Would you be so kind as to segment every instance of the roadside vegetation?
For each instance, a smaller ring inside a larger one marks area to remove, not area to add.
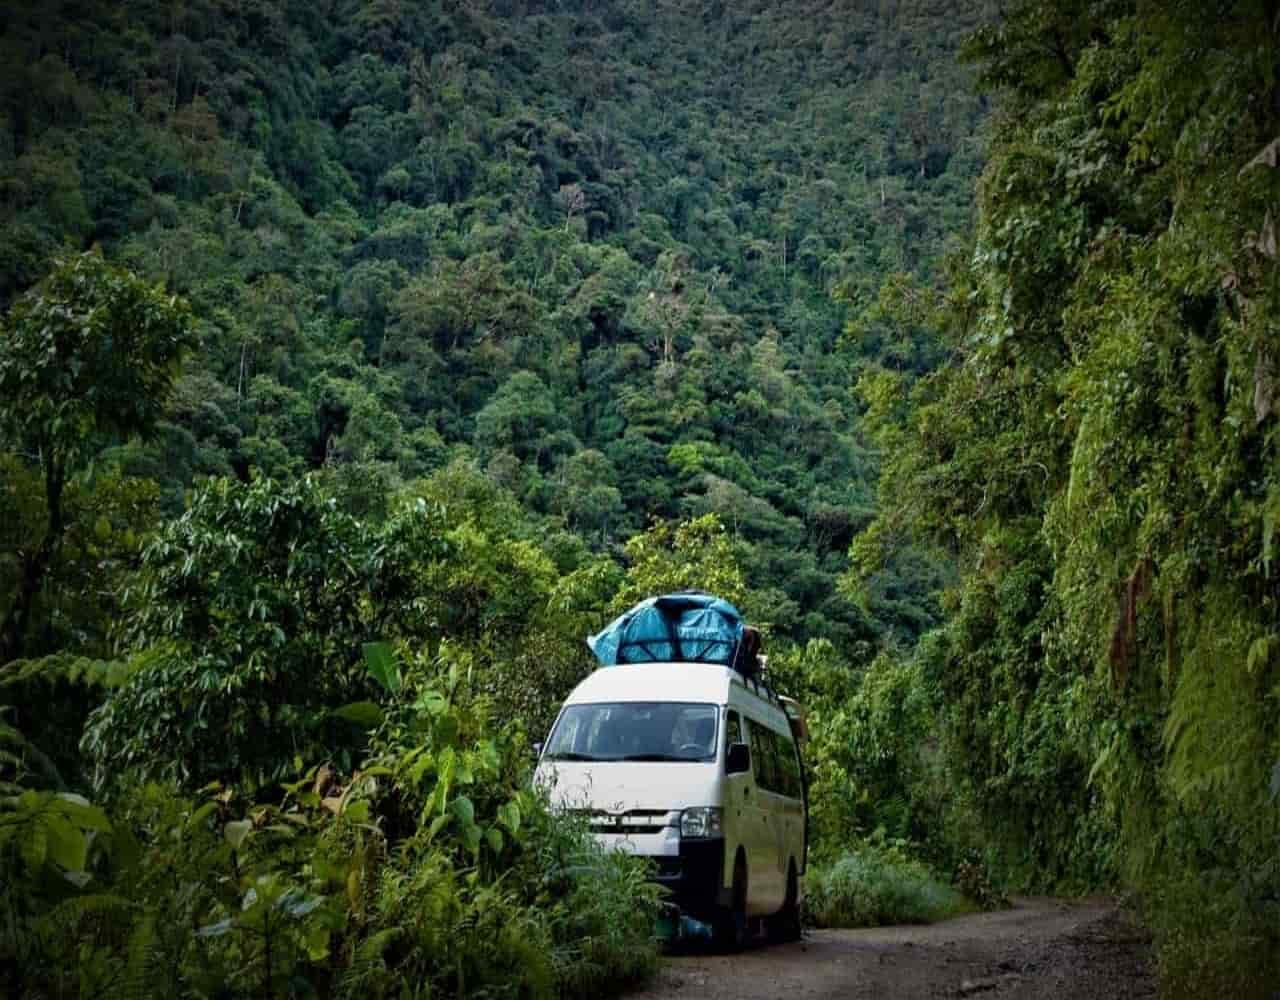
[[[494,726],[464,684],[453,683],[451,697],[426,684],[430,668],[412,669],[401,678],[390,657],[376,665],[380,677],[389,663],[400,697],[385,700],[387,719],[369,733],[374,750],[361,767],[345,775],[321,765],[256,796],[216,780],[188,793],[169,782],[130,782],[101,791],[97,806],[78,794],[28,781],[0,818],[0,865],[5,875],[3,987],[9,996],[429,996],[590,997],[614,992],[652,972],[657,956],[652,930],[657,906],[643,866],[621,855],[604,855],[586,832],[550,815],[527,789],[524,741]],[[344,713],[349,718],[374,714],[367,702]]]
[[[869,844],[841,853],[833,862],[815,864],[806,875],[804,889],[804,916],[807,923],[817,927],[857,927],[931,922],[959,915],[973,908],[961,893],[901,847]]]
[[[530,736],[491,684],[478,647],[432,635],[428,622],[413,616],[431,577],[452,567],[475,582],[474,547],[453,547],[444,512],[420,499],[406,500],[378,534],[367,531],[315,483],[304,480],[286,489],[269,482],[213,488],[194,497],[188,517],[145,549],[126,614],[141,652],[110,670],[72,659],[10,669],[0,685],[6,715],[70,714],[75,703],[93,705],[79,753],[62,732],[2,726],[0,868],[4,878],[0,986],[10,996],[599,996],[641,979],[656,966],[657,897],[641,861],[601,852],[585,830],[551,814],[529,787]],[[504,565],[508,593],[531,582]],[[360,642],[375,621],[393,641]],[[460,607],[464,591],[455,590],[437,606]],[[349,560],[350,578],[333,573],[342,558]],[[249,623],[237,629],[210,627],[217,621]]]
[[[1280,611],[1276,582],[1277,447],[1276,318],[1279,305],[1274,207],[1279,192],[1276,10],[1263,3],[1049,3],[1027,0],[976,35],[968,49],[999,96],[971,254],[933,306],[950,362],[922,379],[869,369],[859,382],[885,459],[877,517],[853,544],[852,582],[875,576],[888,554],[924,545],[951,557],[958,576],[944,595],[945,623],[900,662],[931,707],[927,754],[944,763],[950,790],[934,834],[973,845],[1004,884],[1068,891],[1109,884],[1129,887],[1154,931],[1164,990],[1175,997],[1269,997],[1280,982]],[[928,809],[936,783],[925,780],[921,802]]]

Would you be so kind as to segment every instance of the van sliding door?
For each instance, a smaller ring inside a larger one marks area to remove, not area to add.
[[[785,896],[786,871],[783,856],[786,832],[781,797],[776,793],[780,786],[779,768],[771,731],[761,723],[747,718],[754,781],[751,841],[754,847],[754,855],[750,857],[750,897],[748,911],[754,915],[772,914],[781,906]]]

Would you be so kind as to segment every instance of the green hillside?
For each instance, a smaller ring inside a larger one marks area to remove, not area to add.
[[[322,468],[374,495],[463,460],[515,495],[541,534],[564,532],[559,559],[572,565],[579,547],[610,549],[655,518],[718,513],[744,547],[761,617],[794,638],[872,639],[887,629],[909,637],[931,620],[927,602],[910,579],[887,581],[863,611],[834,595],[850,538],[871,512],[875,465],[857,430],[854,373],[865,356],[919,371],[936,358],[924,331],[888,332],[875,307],[883,280],[905,272],[928,282],[949,240],[966,228],[981,149],[974,133],[983,108],[953,56],[975,19],[940,3],[805,3],[506,3],[160,4],[10,5],[0,40],[5,64],[3,111],[0,296],[8,300],[36,279],[59,247],[100,245],[108,256],[190,300],[200,340],[153,445],[110,451],[124,472],[160,483],[163,511],[179,512],[184,488],[206,476],[289,478]],[[856,344],[840,340],[847,320],[868,314]]]

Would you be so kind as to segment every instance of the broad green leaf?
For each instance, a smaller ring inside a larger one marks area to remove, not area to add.
[[[73,871],[63,871],[63,878],[78,889],[83,890],[92,880],[92,876],[89,872],[82,870],[75,870]]]
[[[370,804],[368,800],[362,799],[349,803],[343,810],[342,815],[354,822],[362,823],[368,821],[370,810]]]
[[[110,821],[102,809],[91,804],[87,799],[72,793],[59,793],[57,797],[57,807],[59,812],[83,829],[94,830],[101,832],[110,832],[112,828]]]
[[[303,939],[304,947],[310,960],[314,962],[321,962],[329,955],[330,930],[322,926],[314,926],[308,931]]]
[[[414,703],[415,709],[433,716],[441,714],[447,709],[448,703],[443,695],[433,690],[428,690],[421,693]]]
[[[43,868],[48,852],[48,836],[43,817],[37,817],[34,822],[27,825],[25,834],[19,842],[19,851],[24,863],[30,871],[35,872]]]
[[[456,769],[456,755],[451,747],[446,747],[440,755],[437,766],[438,780],[438,790],[440,806],[442,810],[448,801]]]
[[[365,643],[363,649],[368,675],[378,682],[390,695],[398,695],[401,685],[399,667],[392,647],[386,642]]]
[[[430,752],[423,749],[405,772],[405,780],[411,785],[417,785],[426,773],[434,764],[434,759]]]
[[[384,715],[382,710],[376,703],[369,701],[350,703],[334,710],[332,714],[337,717],[366,729],[376,727],[382,722]]]
[[[224,827],[224,837],[233,849],[239,849],[252,829],[252,822],[248,820],[239,820],[237,821],[229,821]]]
[[[496,854],[501,853],[504,842],[503,833],[496,827],[489,827],[485,833],[485,837],[492,851]]]
[[[297,890],[290,890],[276,902],[276,906],[296,919],[302,919],[323,904],[323,897],[315,896],[307,897]]]
[[[482,766],[487,772],[495,772],[500,769],[501,761],[497,748],[492,740],[485,740],[477,746],[477,755]]]
[[[428,828],[427,835],[427,840],[431,841],[447,823],[450,818],[447,814],[437,816],[433,819]]]
[[[466,796],[459,796],[450,805],[453,814],[457,817],[464,828],[473,827],[475,820],[474,803]]]
[[[194,811],[186,824],[189,829],[195,829],[203,825],[213,813],[217,810],[218,806],[217,802],[207,802]]]
[[[80,871],[84,869],[87,858],[88,841],[84,833],[63,816],[50,813],[47,817],[47,851],[49,859],[66,871]]]
[[[520,828],[521,814],[517,802],[511,801],[500,806],[497,811],[497,821],[513,835],[517,834]]]

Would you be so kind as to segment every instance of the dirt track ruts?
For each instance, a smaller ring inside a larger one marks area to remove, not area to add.
[[[757,942],[740,954],[683,953],[667,957],[659,974],[644,990],[630,995],[633,1000],[679,997],[719,1000],[783,997],[787,999],[976,997],[994,1000],[1042,1000],[1046,998],[1154,998],[1156,994],[1148,939],[1112,900],[1017,899],[1009,909],[962,917],[932,925],[807,932],[804,941],[780,946]]]

